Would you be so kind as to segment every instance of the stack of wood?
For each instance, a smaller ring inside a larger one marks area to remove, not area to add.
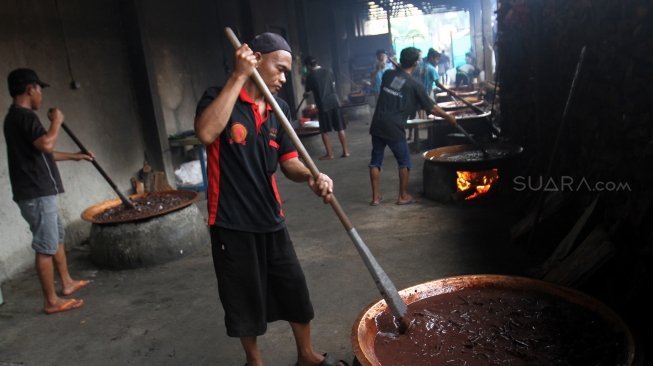
[[[568,1],[552,0],[534,1],[502,0],[498,13],[498,72],[500,76],[502,137],[523,146],[525,151],[518,175],[559,180],[571,177],[574,182],[587,181],[589,186],[575,186],[562,192],[519,192],[518,202],[535,203],[534,208],[521,210],[519,215],[526,218],[513,227],[512,237],[527,239],[529,252],[537,251],[539,264],[532,274],[546,280],[581,288],[596,297],[605,301],[641,332],[649,347],[653,347],[652,317],[647,296],[653,287],[653,224],[653,125],[651,121],[651,83],[653,72],[650,47],[653,30],[653,3],[649,1]],[[569,101],[566,124],[562,118],[580,56],[580,51],[586,45],[586,51],[577,82],[575,95]],[[650,360],[636,364],[653,364]],[[614,186],[610,189],[604,189],[608,183]],[[599,204],[591,203],[599,196]]]
[[[139,194],[150,192],[154,192],[174,190],[174,188],[169,185],[164,171],[154,171],[152,167],[146,161],[144,164],[142,169],[138,172],[138,177],[131,177],[131,182],[134,193]]]
[[[611,257],[617,260],[632,258],[643,264],[613,266],[608,269],[651,274],[650,266],[643,261],[653,244],[653,227],[645,220],[653,215],[652,190],[649,185],[653,177],[653,127],[651,118],[649,93],[653,70],[647,66],[652,59],[649,52],[653,5],[649,2],[639,1],[622,3],[606,0],[571,2],[552,0],[529,2],[511,0],[503,3],[498,12],[500,35],[498,72],[501,76],[501,111],[502,137],[526,147],[520,176],[554,178],[573,178],[573,182],[588,181],[591,185],[548,194],[542,202],[542,191],[519,199],[536,201],[533,209],[524,211],[524,219],[513,227],[512,239],[528,234],[530,244],[547,245],[540,237],[543,232],[536,227],[567,213],[575,213],[582,231],[572,231],[553,251],[538,273],[546,278],[567,283],[579,283]],[[587,50],[574,97],[568,101],[572,81],[580,60],[580,49],[586,45]],[[598,183],[627,184],[623,189],[596,189],[592,184]],[[595,218],[583,224],[583,211],[590,208]],[[576,249],[579,267],[569,267]],[[587,205],[600,194],[601,206]],[[569,104],[566,124],[562,120],[563,108]]]
[[[598,201],[597,196],[585,209],[567,234],[554,249],[551,255],[534,270],[532,274],[548,281],[568,286],[580,286],[607,261],[615,254],[615,248],[602,224],[590,224],[594,227],[588,227],[590,217],[593,213]],[[564,197],[559,191],[546,197],[539,213],[537,208],[533,210],[511,230],[511,236],[513,240],[524,234],[528,233],[532,235],[538,223],[560,211],[563,205]]]

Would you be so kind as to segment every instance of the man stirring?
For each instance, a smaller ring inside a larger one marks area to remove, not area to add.
[[[41,107],[43,99],[42,89],[49,86],[39,78],[34,70],[22,68],[12,71],[8,76],[8,87],[13,100],[4,122],[4,134],[6,139],[9,173],[14,200],[20,208],[21,215],[28,223],[33,236],[32,247],[36,253],[35,265],[44,296],[44,313],[51,314],[76,309],[83,305],[84,301],[80,299],[59,297],[55,289],[55,267],[59,274],[62,288],[60,294],[67,297],[89,284],[89,280],[74,280],[69,273],[64,245],[64,228],[58,210],[57,195],[64,192],[59,172],[55,161],[72,160],[93,160],[92,156],[88,154],[60,152],[54,150],[64,118],[63,112],[56,108],[49,109],[48,117],[51,122],[48,131],[44,128],[35,112]]]
[[[310,322],[314,315],[305,278],[286,228],[275,176],[278,165],[286,177],[295,182],[307,182],[310,188],[327,203],[333,190],[332,180],[322,173],[315,180],[308,168],[301,162],[289,136],[256,85],[250,77],[255,69],[273,94],[280,90],[292,65],[291,49],[283,37],[273,33],[262,33],[236,50],[234,70],[222,88],[212,87],[206,90],[198,104],[195,120],[195,130],[198,137],[207,147],[209,183],[207,199],[213,258],[220,299],[225,311],[225,324],[228,336],[239,338],[245,352],[248,366],[259,366],[264,364],[256,339],[266,332],[268,322],[284,320],[289,322],[296,342],[299,366],[332,365],[347,365],[344,361],[336,361],[329,355],[316,352],[311,342]],[[288,104],[275,96],[286,117],[290,117]]]

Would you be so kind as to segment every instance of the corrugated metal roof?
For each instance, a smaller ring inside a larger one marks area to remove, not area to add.
[[[391,17],[399,17],[410,16],[418,14],[430,14],[468,9],[472,0],[441,0],[437,1],[423,0],[357,0],[352,2],[352,5],[359,9],[360,13],[370,18],[385,18],[389,11]]]

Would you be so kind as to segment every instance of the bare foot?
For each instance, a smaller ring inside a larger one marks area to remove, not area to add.
[[[44,308],[44,312],[47,314],[52,314],[60,312],[63,312],[76,309],[82,307],[84,304],[84,300],[80,299],[58,299],[57,302],[51,305],[46,305]]]
[[[382,197],[377,197],[379,198],[374,198],[370,203],[371,206],[377,206],[383,201]]]
[[[344,153],[340,156],[343,158],[349,157],[350,155],[350,153],[346,152],[348,153]]]
[[[73,282],[69,284],[64,286],[62,290],[62,295],[67,296],[74,294],[74,293],[90,284],[90,280],[74,280]]]
[[[396,204],[399,205],[406,205],[419,202],[418,200],[409,195],[406,196],[397,200]]]
[[[319,160],[331,160],[335,157],[329,155],[326,155],[319,157]]]

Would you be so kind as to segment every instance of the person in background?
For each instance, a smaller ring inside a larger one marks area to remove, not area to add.
[[[12,70],[7,78],[10,96],[14,99],[4,120],[4,132],[7,149],[9,176],[14,200],[20,209],[21,214],[28,224],[32,235],[32,247],[35,252],[35,266],[44,297],[44,313],[51,314],[76,309],[84,305],[83,299],[67,298],[88,285],[90,280],[74,280],[69,273],[64,244],[65,232],[58,208],[57,195],[64,191],[56,161],[73,160],[92,160],[94,156],[81,153],[58,152],[54,150],[64,118],[63,112],[56,108],[51,108],[47,115],[51,123],[47,131],[35,112],[41,107],[43,100],[42,89],[50,85],[41,81],[34,70],[25,68]],[[62,283],[60,295],[55,290],[55,268]]]
[[[429,97],[434,97],[433,93],[435,86],[435,82],[439,80],[439,75],[436,67],[438,64],[440,57],[440,53],[436,51],[431,47],[423,61],[421,73],[421,80],[424,86],[426,92]]]
[[[465,54],[466,64],[457,67],[455,86],[458,87],[464,86],[471,87],[473,86],[473,79],[479,76],[480,70],[476,66],[476,60],[470,52]]]
[[[421,49],[417,49],[419,52],[418,61],[416,66],[413,70],[411,74],[418,82],[422,83],[423,78],[425,73],[425,58],[422,58],[422,53]],[[415,111],[409,118],[414,119],[418,118],[421,119],[425,119],[427,115],[426,111],[420,109]],[[407,127],[407,139],[411,140],[414,136],[415,127]]]
[[[256,339],[265,333],[269,322],[284,320],[290,323],[298,353],[297,366],[320,366],[347,365],[344,361],[336,361],[329,355],[315,352],[311,340],[311,323],[314,313],[305,278],[287,230],[275,176],[278,166],[289,180],[303,182],[327,203],[331,198],[334,182],[322,172],[316,178],[300,160],[291,138],[261,91],[251,77],[256,69],[270,92],[276,94],[286,81],[286,75],[292,68],[292,52],[288,44],[280,35],[273,33],[261,33],[248,44],[244,43],[235,52],[234,69],[223,87],[209,87],[198,102],[195,119],[195,129],[198,139],[207,146],[209,185],[207,192],[208,213],[214,268],[217,280],[219,297],[224,309],[227,336],[238,337],[244,350],[247,366],[260,366],[264,364]],[[274,96],[285,116],[289,119],[290,109],[286,102]]]
[[[377,98],[379,94],[383,73],[387,70],[393,69],[392,63],[389,61],[387,53],[384,49],[380,49],[376,51],[376,59],[371,76],[372,90]]]
[[[403,205],[418,202],[407,192],[409,177],[409,173],[412,166],[405,133],[406,120],[419,108],[427,110],[433,114],[443,118],[452,125],[456,125],[455,118],[445,112],[439,107],[427,96],[423,86],[420,82],[411,76],[418,63],[420,56],[420,51],[412,46],[402,50],[400,56],[400,69],[387,71],[383,76],[379,98],[373,116],[370,131],[372,143],[372,151],[369,169],[372,192],[372,199],[369,205],[376,206],[382,202],[382,196],[380,188],[380,178],[386,145],[393,153],[398,165],[400,185],[396,204]]]
[[[451,66],[450,62],[450,58],[445,52],[445,50],[442,50],[440,54],[440,58],[438,64],[438,73],[440,76],[441,80],[440,80],[443,85],[448,85],[449,82],[447,72],[450,68]]]
[[[329,160],[334,158],[334,152],[329,138],[328,133],[332,131],[337,131],[338,136],[342,149],[342,153],[341,157],[346,157],[350,156],[347,145],[346,132],[345,134],[346,125],[341,112],[339,99],[335,87],[335,82],[333,72],[329,69],[320,66],[315,58],[311,56],[307,56],[303,62],[309,71],[306,80],[305,88],[306,92],[312,92],[318,109],[318,117],[322,140],[326,150],[325,155],[319,158],[321,160]]]
[[[432,48],[428,49],[427,56],[422,59],[420,53],[420,61],[413,75],[419,79],[423,85],[427,95],[435,100],[434,90],[435,82],[439,80],[439,76],[436,67],[437,63],[439,60],[440,54]],[[427,118],[428,111],[423,110],[419,110],[416,117],[423,119]],[[414,131],[416,127],[410,127],[408,130],[408,139],[410,140],[414,135]]]
[[[440,53],[432,48],[430,48],[426,55],[421,61],[415,69],[414,76],[420,80],[424,86],[424,90],[429,97],[435,99],[433,91],[435,87],[435,82],[439,80],[440,76],[438,74],[436,67],[440,58]],[[427,118],[428,112],[422,109],[417,112],[417,117],[422,118]],[[408,129],[408,139],[410,140],[414,134],[416,126]]]

